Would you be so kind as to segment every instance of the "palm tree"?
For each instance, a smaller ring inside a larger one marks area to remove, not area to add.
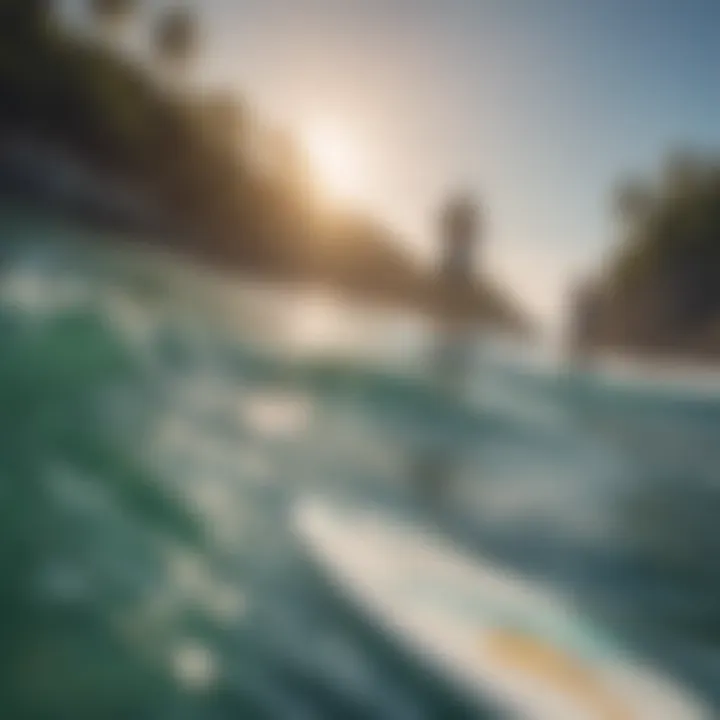
[[[159,18],[155,30],[155,46],[157,55],[167,68],[176,73],[186,68],[196,50],[198,39],[198,24],[195,15],[188,9],[184,7],[176,7],[168,10]]]
[[[640,181],[629,179],[618,184],[614,193],[614,202],[617,216],[621,223],[627,227],[632,227],[648,213],[654,201],[652,190]]]
[[[676,198],[695,194],[699,188],[707,184],[713,169],[713,165],[701,156],[688,150],[679,149],[673,152],[666,158],[663,170],[662,184],[665,195]]]
[[[89,11],[96,25],[104,34],[108,36],[117,34],[122,26],[126,24],[130,17],[136,12],[138,5],[138,0],[88,0]]]

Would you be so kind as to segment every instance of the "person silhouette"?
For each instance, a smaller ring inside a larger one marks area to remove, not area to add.
[[[462,297],[472,283],[474,258],[479,236],[479,214],[476,204],[467,196],[462,195],[452,198],[443,209],[440,220],[440,258],[438,270],[438,293],[440,304],[432,333],[430,359],[430,375],[432,383],[441,400],[453,401],[462,394],[469,369],[471,338],[467,322],[459,318],[457,297]],[[416,462],[415,483],[421,498],[431,505],[438,505],[446,495],[452,482],[453,466],[456,460],[454,452],[441,430],[422,449]]]

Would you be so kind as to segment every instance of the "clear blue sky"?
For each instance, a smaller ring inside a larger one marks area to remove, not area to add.
[[[610,189],[626,173],[649,174],[671,147],[720,147],[720,0],[205,0],[197,5],[205,26],[206,44],[200,63],[201,77],[237,88],[260,111],[290,126],[308,115],[328,115],[351,127],[366,157],[368,172],[367,205],[425,255],[433,238],[433,216],[444,195],[456,186],[468,186],[484,200],[489,218],[485,264],[543,315],[552,317],[572,276],[595,265],[613,242]]]

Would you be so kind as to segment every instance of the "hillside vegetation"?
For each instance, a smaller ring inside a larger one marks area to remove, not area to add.
[[[624,349],[640,353],[713,357],[720,357],[720,158],[682,153],[669,157],[656,178],[646,183],[628,182],[617,192],[618,218],[620,241],[607,266],[595,281],[586,287],[576,308],[576,325],[583,328],[577,341],[589,347]]]
[[[421,266],[380,222],[355,212],[321,210],[312,193],[302,155],[288,133],[264,128],[261,140],[247,106],[223,92],[193,92],[185,74],[201,46],[201,22],[191,11],[169,8],[148,28],[153,61],[131,55],[121,41],[124,26],[135,21],[139,3],[128,0],[94,0],[85,7],[97,32],[71,30],[55,5],[47,0],[0,0],[0,185],[3,192],[18,193],[47,204],[51,200],[84,219],[115,224],[203,260],[227,267],[240,267],[288,279],[320,281],[359,296],[416,307],[425,311],[457,314],[517,329],[527,325],[519,310],[483,280],[465,287],[441,287],[431,270]],[[57,181],[50,192],[38,193],[37,181],[49,168],[55,175],[75,177],[76,193],[67,192],[68,181]],[[18,172],[18,165],[37,168],[29,179]],[[265,152],[259,161],[258,146]]]

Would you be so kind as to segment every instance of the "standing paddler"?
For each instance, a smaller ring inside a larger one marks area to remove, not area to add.
[[[476,248],[480,237],[480,218],[477,206],[469,197],[459,196],[448,202],[441,213],[440,224],[440,256],[438,266],[438,295],[440,299],[431,351],[431,373],[433,383],[443,396],[452,400],[461,394],[467,377],[471,357],[472,341],[467,321],[462,318],[462,300],[467,297],[472,282]],[[421,453],[415,475],[418,491],[423,499],[435,505],[444,496],[451,481],[454,453],[445,437],[433,437]]]

